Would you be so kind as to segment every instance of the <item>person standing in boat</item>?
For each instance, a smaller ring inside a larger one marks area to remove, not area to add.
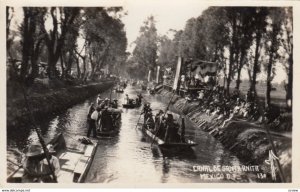
[[[97,137],[96,133],[96,129],[97,123],[99,119],[99,115],[100,109],[98,106],[95,111],[92,113],[90,122],[89,123],[89,127],[87,135],[87,137],[90,137],[91,132],[93,132],[93,137],[95,138]]]
[[[147,128],[153,131],[154,131],[155,125],[155,124],[151,110],[150,109],[147,113],[147,117],[146,124]]]
[[[136,96],[138,96],[138,102],[141,103],[142,101],[142,99],[143,97],[141,93],[140,93]]]
[[[53,169],[55,175],[57,178],[60,171],[60,166],[58,158],[53,154],[57,151],[55,151],[53,145],[48,143],[47,148],[49,152],[50,158],[50,163]],[[51,172],[51,170],[49,166],[48,162],[46,158],[45,158],[40,162],[41,164],[41,172],[43,173],[47,173]],[[53,183],[54,181],[52,174],[41,178],[41,181],[45,183]]]
[[[142,113],[141,114],[141,115],[144,114],[144,124],[145,126],[146,122],[148,115],[147,117],[149,110],[150,112],[151,107],[150,109],[150,104],[149,103],[145,103],[143,109]]]
[[[176,135],[176,128],[174,123],[174,119],[172,114],[168,113],[168,115],[165,122],[166,130],[165,136],[164,140],[166,143],[173,142]]]
[[[91,119],[91,115],[95,110],[94,102],[93,104],[92,102],[88,110],[87,121],[89,122]]]
[[[102,103],[103,99],[102,99],[100,94],[98,94],[96,101],[97,105],[100,105]]]
[[[47,177],[51,175],[51,172],[41,172],[41,159],[42,161],[45,157],[43,153],[42,147],[38,144],[33,144],[29,146],[28,151],[25,155],[25,156],[22,160],[22,166],[24,170],[24,173],[22,179],[22,183],[35,183],[40,182],[42,177]]]
[[[129,96],[128,95],[127,93],[126,95],[126,99],[125,97],[126,101],[126,104],[129,104],[130,100]]]

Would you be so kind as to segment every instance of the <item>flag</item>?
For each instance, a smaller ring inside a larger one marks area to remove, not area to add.
[[[178,57],[178,61],[176,71],[174,82],[173,86],[173,90],[176,90],[178,85],[178,82],[180,74],[181,66],[182,62],[182,58],[180,57]]]

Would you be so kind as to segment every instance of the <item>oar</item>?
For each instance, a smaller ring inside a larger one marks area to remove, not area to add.
[[[27,96],[25,90],[24,86],[21,81],[20,83],[21,85],[25,103],[25,105],[29,114],[29,117],[33,126],[33,127],[37,134],[39,141],[41,144],[43,150],[45,154],[47,162],[49,166],[50,172],[53,178],[53,180],[56,184],[57,182],[57,178],[54,171],[54,168],[50,161],[50,155],[47,147],[46,146],[45,142],[42,136],[41,131],[37,126],[31,110]]]
[[[171,98],[165,111],[163,115],[163,116],[162,120],[164,118],[166,113],[168,110],[172,100],[176,92],[176,90],[175,90]],[[157,133],[159,132],[161,126],[159,125],[161,125],[161,121],[160,120],[158,128],[156,132],[152,141],[151,146],[151,148],[154,142],[156,137],[157,137]]]

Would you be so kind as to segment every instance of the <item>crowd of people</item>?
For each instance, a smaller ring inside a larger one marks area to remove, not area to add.
[[[198,103],[199,101],[199,106],[200,110],[204,112],[218,122],[222,128],[231,120],[236,118],[261,123],[274,120],[280,114],[274,107],[271,111],[270,108],[265,108],[259,104],[259,102],[252,96],[257,93],[248,91],[247,95],[242,95],[236,88],[233,92],[228,98],[224,92],[223,87],[216,86],[211,89],[198,91],[197,98]]]
[[[116,114],[111,113],[108,109],[111,108],[117,108],[118,106],[118,100],[116,99],[111,100],[107,98],[103,99],[102,99],[100,94],[99,94],[96,100],[96,104],[92,102],[88,110],[87,120],[89,129],[88,127],[87,137],[90,137],[92,131],[94,139],[95,138],[97,138],[97,129],[100,131],[109,131],[115,127],[116,127],[115,122],[120,117]]]

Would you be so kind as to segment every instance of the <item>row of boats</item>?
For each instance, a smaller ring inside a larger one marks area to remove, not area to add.
[[[60,171],[57,177],[57,182],[62,183],[80,183],[84,181],[91,165],[97,149],[98,143],[98,139],[115,137],[118,135],[121,125],[121,116],[122,110],[115,108],[108,108],[107,113],[111,116],[112,124],[108,129],[97,130],[97,139],[93,139],[80,136],[73,136],[72,139],[65,139],[65,136],[62,132],[46,143],[52,145],[55,150],[55,155],[58,159],[60,164]],[[163,135],[159,134],[159,128],[150,127],[146,125],[147,119],[142,123],[137,122],[137,126],[145,135],[151,139],[152,144],[155,143],[163,151],[173,152],[176,153],[190,149],[198,144],[193,141],[185,138],[183,140],[185,129],[184,118],[177,117],[174,124],[180,125],[181,135],[176,132],[175,138],[182,138],[171,141],[166,141]],[[24,170],[22,165],[18,165],[15,171],[8,175],[7,182],[17,183],[22,182],[22,178],[24,174]],[[138,108],[142,106],[141,98],[140,97],[132,102],[123,104],[123,108]]]

